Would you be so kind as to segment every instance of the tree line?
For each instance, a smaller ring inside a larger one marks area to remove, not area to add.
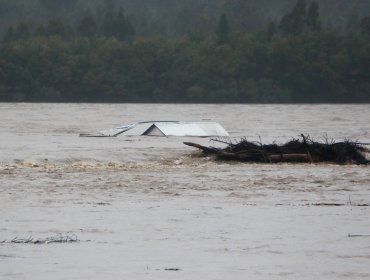
[[[130,21],[126,17],[123,7],[119,7],[117,13],[112,6],[106,10],[100,23],[96,20],[90,11],[85,12],[84,16],[74,25],[64,21],[60,18],[52,18],[45,23],[43,22],[33,22],[27,23],[22,21],[15,25],[8,28],[3,39],[4,43],[11,41],[23,39],[27,39],[32,37],[43,36],[51,37],[52,36],[59,36],[64,39],[70,39],[78,36],[87,37],[96,36],[115,37],[122,40],[132,41],[135,35],[134,29]]]
[[[125,13],[139,37],[148,37],[159,36],[166,37],[187,35],[190,31],[205,35],[214,31],[214,27],[218,22],[220,14],[226,13],[233,31],[252,32],[263,30],[268,22],[279,22],[284,15],[295,5],[296,0],[174,0],[37,0],[0,0],[0,38],[4,35],[8,28],[17,24],[22,21],[28,25],[32,25],[40,21],[45,23],[52,19],[60,19],[65,23],[75,27],[88,12],[92,15],[99,26],[102,22],[106,11],[112,9],[118,10],[120,6],[125,7]],[[370,0],[315,0],[320,6],[320,16],[323,27],[333,29],[338,32],[347,33],[358,31],[361,18],[370,13]]]
[[[107,9],[99,22],[91,13],[87,13],[73,26],[60,19],[51,19],[46,24],[38,23],[32,26],[21,23],[9,30],[0,44],[0,101],[105,102],[315,102],[370,102],[370,17],[361,18],[359,32],[345,34],[323,27],[319,3],[314,1],[299,0],[278,22],[270,22],[262,31],[248,32],[234,30],[226,13],[220,15],[213,32],[209,34],[189,33],[183,36],[142,38],[137,36],[133,26],[122,8]]]

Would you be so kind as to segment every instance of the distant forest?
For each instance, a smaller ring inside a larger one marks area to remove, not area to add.
[[[0,101],[15,102],[220,102],[270,103],[370,102],[370,1],[364,0],[140,0],[0,0]]]

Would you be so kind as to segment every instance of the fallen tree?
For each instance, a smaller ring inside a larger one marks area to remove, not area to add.
[[[274,163],[279,162],[327,162],[341,164],[369,164],[370,162],[366,157],[366,153],[370,152],[364,145],[359,143],[350,141],[338,142],[328,142],[322,143],[314,141],[307,136],[303,135],[297,139],[293,139],[285,144],[279,145],[275,143],[271,144],[264,144],[248,141],[244,139],[235,144],[230,142],[226,142],[216,139],[212,140],[227,144],[227,148],[218,148],[210,146],[209,147],[189,142],[184,142],[184,144],[202,150],[204,155],[213,155],[220,160],[234,160],[246,162]]]

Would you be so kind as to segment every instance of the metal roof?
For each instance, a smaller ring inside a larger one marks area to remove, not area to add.
[[[129,136],[140,136],[144,135],[149,136],[194,136],[201,137],[224,136],[229,136],[225,129],[218,123],[214,122],[190,122],[168,121],[151,121],[149,122],[140,122],[132,124],[122,126],[107,130],[101,131],[96,134],[80,134],[80,136],[85,137],[114,137],[122,135]]]

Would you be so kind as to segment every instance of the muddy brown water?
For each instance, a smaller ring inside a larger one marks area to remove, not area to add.
[[[369,279],[370,241],[370,166],[313,164],[249,164],[218,162],[196,156],[193,149],[182,145],[183,141],[220,145],[206,138],[148,137],[78,138],[78,133],[93,132],[137,121],[152,120],[210,120],[220,122],[234,139],[246,138],[267,143],[274,141],[283,142],[304,133],[316,139],[355,140],[370,142],[370,105],[229,105],[113,104],[0,104],[0,201],[1,209],[0,232],[0,279],[283,279]],[[43,239],[59,234],[76,236],[80,242],[69,243],[33,244],[11,243],[13,237]]]

